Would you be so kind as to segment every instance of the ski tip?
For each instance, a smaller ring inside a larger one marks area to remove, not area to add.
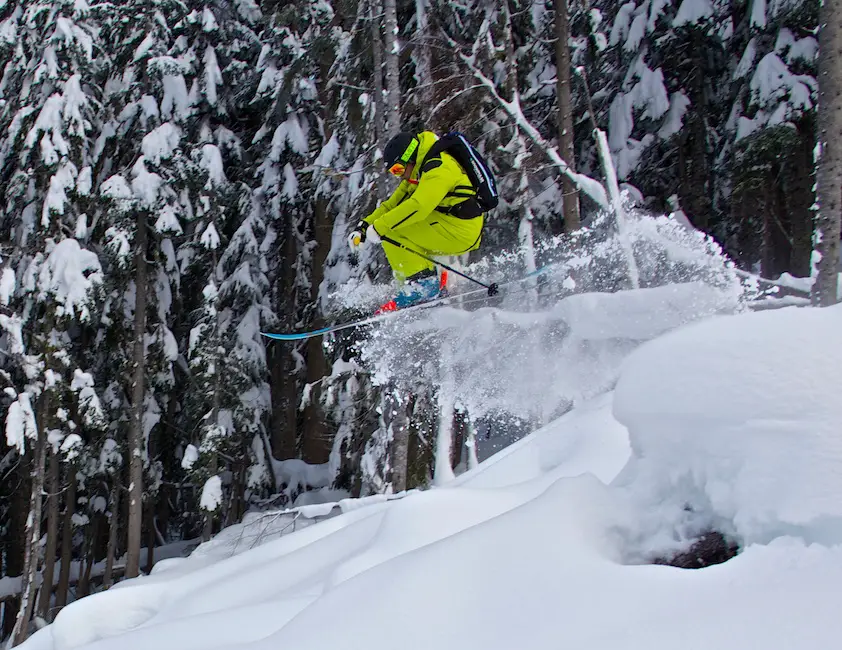
[[[283,334],[269,333],[265,332],[261,332],[261,335],[267,338],[275,340],[294,340],[297,335]]]
[[[310,333],[289,333],[291,334],[261,332],[261,335],[272,340],[288,341],[301,340],[318,334]]]

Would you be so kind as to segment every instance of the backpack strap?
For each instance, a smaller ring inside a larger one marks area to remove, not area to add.
[[[419,177],[425,173],[442,165],[443,164],[439,152],[439,155],[434,158],[430,159],[429,155],[425,160],[420,170]]]
[[[422,174],[438,167],[442,165],[441,154],[448,149],[454,144],[454,139],[452,135],[448,134],[438,139],[429,149],[424,159],[419,175],[419,181]]]

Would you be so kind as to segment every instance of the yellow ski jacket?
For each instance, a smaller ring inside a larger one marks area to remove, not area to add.
[[[468,224],[472,226],[466,234],[472,239],[465,244],[466,251],[478,245],[478,238],[482,227],[483,215],[467,219],[461,219],[448,213],[449,209],[476,195],[469,178],[454,158],[445,151],[438,158],[425,161],[428,152],[438,138],[430,130],[418,134],[419,142],[417,160],[409,180],[402,181],[391,196],[363,220],[373,225],[379,234],[389,236],[391,231],[397,233],[402,229],[427,221],[435,220],[446,223],[451,220],[460,221],[455,230],[463,231]]]

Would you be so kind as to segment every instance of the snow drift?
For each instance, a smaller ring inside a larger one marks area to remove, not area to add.
[[[796,534],[809,541],[842,543],[842,440],[842,403],[837,395],[842,378],[842,306],[825,309],[786,309],[704,321],[663,336],[633,352],[624,365],[615,393],[614,416],[629,429],[634,458],[620,482],[648,503],[647,516],[654,528],[662,529],[665,518],[674,522],[689,538],[710,527],[729,533],[744,543],[767,542],[782,534]]]
[[[26,650],[262,649],[393,648],[397,641],[407,649],[501,650],[569,647],[645,649],[762,647],[768,650],[832,648],[842,631],[837,602],[842,572],[842,541],[826,533],[840,517],[840,452],[830,424],[840,416],[836,393],[842,365],[842,307],[820,311],[807,309],[713,317],[675,330],[637,348],[622,366],[616,392],[599,395],[442,488],[337,507],[338,515],[293,531],[280,526],[249,539],[253,522],[229,529],[186,559],[161,563],[151,576],[129,581],[67,607],[52,625],[32,636]],[[690,531],[691,517],[730,526],[743,540],[742,552],[729,562],[697,571],[628,562],[678,547]]]

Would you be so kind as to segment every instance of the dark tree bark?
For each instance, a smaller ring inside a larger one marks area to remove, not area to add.
[[[391,137],[400,131],[401,119],[400,76],[398,34],[399,30],[397,19],[396,0],[383,0],[384,14],[384,32],[386,75],[385,73],[387,135]]]
[[[83,569],[78,582],[76,592],[77,599],[85,596],[90,593],[90,585],[93,566],[95,562],[97,541],[99,533],[101,521],[104,516],[100,513],[92,514],[92,518],[89,525],[89,529],[86,533],[85,542],[82,558],[81,557]]]
[[[116,547],[118,534],[120,485],[118,480],[115,476],[115,483],[112,487],[110,494],[109,505],[109,531],[108,542],[106,552],[106,562],[103,579],[103,589],[108,589],[113,583],[113,572],[116,553]]]
[[[798,144],[791,153],[789,167],[791,180],[787,197],[787,202],[792,245],[788,271],[798,277],[809,277],[811,270],[812,241],[814,226],[814,216],[812,208],[815,199],[813,188],[815,180],[812,172],[814,168],[813,153],[815,145],[815,117],[811,114],[806,114],[800,121],[798,127]]]
[[[408,413],[412,406],[412,400],[403,399],[394,387],[390,387],[383,395],[385,407],[384,419],[392,432],[392,439],[390,453],[391,476],[389,478],[394,492],[401,492],[407,490],[410,428]]]
[[[33,453],[33,463],[30,470],[31,484],[28,516],[25,524],[24,559],[24,570],[22,576],[21,601],[12,636],[12,646],[20,645],[28,638],[29,624],[34,610],[37,586],[37,576],[39,560],[39,546],[41,535],[42,497],[45,475],[46,435],[46,417],[49,410],[49,393],[42,393],[38,400],[36,410],[36,438]]]
[[[76,465],[72,461],[67,468],[67,489],[65,493],[65,510],[63,515],[61,547],[61,560],[58,585],[56,590],[55,605],[57,611],[66,605],[70,581],[70,573],[72,558],[73,516],[76,504]]]
[[[271,346],[270,351],[272,355],[270,359],[272,400],[272,453],[276,459],[286,459],[295,457],[298,428],[298,382],[296,376],[296,361],[292,351],[292,346]],[[292,217],[288,215],[284,220],[280,275],[278,285],[278,298],[285,314],[284,323],[292,327],[295,321],[295,293],[297,247]]]
[[[557,111],[559,154],[571,169],[575,172],[575,159],[573,113],[573,105],[571,91],[568,8],[567,0],[555,0]],[[562,175],[564,232],[572,232],[579,229],[580,225],[579,194],[575,184],[567,175]]]
[[[690,55],[686,69],[689,76],[686,85],[691,103],[695,110],[688,112],[681,138],[681,148],[679,156],[679,193],[681,205],[696,228],[704,232],[708,232],[712,202],[709,194],[710,180],[710,167],[708,157],[708,135],[705,113],[706,108],[705,79],[706,62],[705,55],[705,35],[697,28],[691,28],[688,38],[688,51]]]
[[[320,464],[328,461],[332,443],[332,437],[326,429],[323,414],[319,404],[319,389],[316,383],[329,373],[322,342],[319,338],[311,338],[307,345],[307,361],[306,382],[314,385],[309,403],[304,410],[304,427],[302,433],[302,456],[307,463]],[[324,277],[324,267],[331,244],[332,224],[329,213],[329,201],[324,198],[318,198],[315,203],[314,209],[313,232],[316,245],[312,253],[311,286],[312,300],[318,310],[318,291]],[[317,327],[321,325],[321,313],[317,311],[313,324]]]
[[[385,138],[386,124],[384,89],[383,82],[383,45],[381,25],[381,19],[382,7],[379,0],[371,0],[370,12],[371,24],[372,54],[374,94],[375,119],[374,130],[378,148],[382,151],[386,144]],[[377,176],[376,189],[378,200],[385,198],[387,193],[386,176],[382,174]]]
[[[150,574],[155,562],[155,548],[157,540],[155,530],[155,499],[150,499],[146,508],[146,545],[147,553],[145,570],[147,574]]]
[[[144,338],[146,330],[147,293],[148,289],[147,262],[148,235],[147,231],[146,214],[141,211],[137,213],[135,241],[135,306],[133,363],[132,384],[132,410],[129,434],[129,466],[128,523],[126,577],[131,578],[139,575],[142,534],[143,500],[143,453],[144,442],[143,421],[145,386],[145,367]]]
[[[23,575],[24,567],[25,530],[28,512],[29,502],[28,496],[30,484],[30,477],[29,468],[32,461],[32,453],[27,453],[20,460],[11,478],[11,485],[3,487],[3,496],[7,495],[6,488],[10,488],[10,500],[9,529],[6,539],[7,543],[5,572],[8,576],[17,577]],[[5,602],[4,607],[2,626],[2,638],[7,638],[12,635],[20,606],[20,598],[13,598]]]
[[[814,302],[825,307],[837,303],[838,278],[840,254],[840,223],[842,207],[842,66],[842,0],[824,0],[820,9],[819,56],[818,71],[819,96],[818,133],[821,150],[817,171],[817,185],[819,208],[816,249],[820,256],[813,298]]]
[[[38,606],[37,615],[49,621],[51,596],[53,592],[55,566],[58,541],[60,474],[59,459],[56,449],[50,450],[49,469],[47,484],[47,537],[44,555],[45,559],[40,597]]]

